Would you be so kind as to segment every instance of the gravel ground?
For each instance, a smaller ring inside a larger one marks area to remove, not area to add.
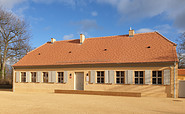
[[[91,113],[96,114],[108,113],[133,114],[139,113],[144,114],[162,114],[166,113],[185,114],[185,99],[162,98],[146,97],[137,98],[135,97],[129,97],[107,96],[89,95],[67,94],[45,93],[15,93],[8,91],[0,91],[0,114],[9,114],[13,113],[20,114],[27,113],[42,114],[53,113],[68,114],[72,113],[83,114],[87,114]]]

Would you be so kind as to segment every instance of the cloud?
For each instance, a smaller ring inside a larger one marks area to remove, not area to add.
[[[173,20],[173,26],[177,27],[177,28],[185,31],[185,21],[184,23],[185,17],[185,0],[95,0],[98,2],[96,3],[109,4],[113,6],[113,7],[117,8],[117,10],[121,16],[121,19],[124,20],[140,20],[146,18],[151,18],[155,16],[159,16],[159,15],[163,18]]]
[[[71,6],[73,7],[78,6],[86,6],[87,4],[92,2],[92,0],[31,0],[35,3],[47,4],[58,3]]]
[[[16,14],[22,17],[24,17],[23,13],[24,13],[25,10],[29,9],[29,7],[30,6],[26,5],[22,7],[20,7],[17,9],[15,11]]]
[[[172,28],[170,25],[166,24],[162,25],[159,25],[154,27],[153,30],[154,28],[156,32],[157,31],[163,34],[165,34],[169,33],[169,32]]]
[[[46,27],[42,29],[46,31],[47,31],[51,29],[51,27],[49,26]]]
[[[138,30],[136,30],[136,33],[141,33],[150,32],[154,32],[155,30],[148,28],[142,28]]]
[[[94,11],[90,14],[93,16],[97,16],[99,14],[95,11]]]
[[[25,0],[0,0],[0,6],[2,6],[6,8],[11,9],[14,7],[16,7],[14,6],[25,2],[27,1]]]
[[[57,3],[55,2],[60,3],[61,3],[74,6],[76,4],[75,0],[32,0],[33,2],[38,3],[42,3],[46,4]]]
[[[28,19],[33,22],[36,23],[37,23],[44,20],[45,19],[41,17],[37,17],[29,16]]]
[[[170,25],[166,24],[162,25],[159,25],[152,28],[142,28],[138,30],[136,30],[136,33],[140,33],[151,32],[157,31],[162,34],[166,34],[170,32],[172,29],[172,27]]]
[[[102,27],[98,26],[98,25],[96,21],[97,20],[84,19],[86,20],[82,20],[77,22],[72,22],[72,25],[79,26],[78,28],[79,28],[83,31],[87,31],[96,29],[100,29]]]
[[[68,40],[75,37],[74,36],[73,34],[68,34],[70,35],[64,35],[63,38],[64,40]]]

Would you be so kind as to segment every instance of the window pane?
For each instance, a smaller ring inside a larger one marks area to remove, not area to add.
[[[152,78],[152,84],[156,84],[156,78]]]
[[[140,71],[140,77],[143,77],[143,71]]]
[[[46,83],[48,82],[48,72],[43,72],[43,82]]]
[[[124,71],[121,71],[121,77],[124,77]]]
[[[26,72],[21,72],[21,82],[26,82]]]
[[[152,77],[156,77],[156,71],[152,71]]]
[[[138,78],[135,78],[135,84],[138,84]]]
[[[97,83],[100,83],[100,78],[97,78]]]
[[[162,77],[162,71],[158,71],[158,77]]]
[[[100,76],[100,72],[98,70],[97,75],[98,76]]]
[[[119,71],[116,71],[116,76],[119,77]]]
[[[135,71],[135,77],[138,77],[138,71]]]
[[[158,78],[158,84],[162,84],[162,78]]]
[[[116,83],[120,84],[118,83],[120,83],[120,78],[116,78]]]
[[[104,71],[102,71],[101,74],[101,76],[104,76]]]
[[[104,83],[104,78],[101,78],[101,83]]]
[[[121,78],[121,82],[123,85],[124,81],[124,78]]]
[[[32,82],[36,82],[36,72],[31,72],[31,74]]]
[[[143,84],[143,78],[140,78],[140,84]]]
[[[58,83],[63,83],[63,72],[58,72]]]

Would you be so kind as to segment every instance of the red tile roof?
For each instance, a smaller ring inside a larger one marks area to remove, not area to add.
[[[177,57],[176,48],[176,44],[170,41],[166,38],[157,32],[152,32],[148,33],[143,33],[135,34],[134,37],[130,37],[127,35],[110,36],[104,37],[90,38],[86,38],[82,46],[79,39],[59,41],[54,42],[53,44],[49,43],[45,43],[45,44],[30,52],[21,59],[21,60],[12,66],[29,66],[52,65],[60,65],[83,64],[87,64],[110,63],[134,63],[157,62],[169,62],[178,61]]]
[[[185,76],[185,69],[178,69],[178,76]]]

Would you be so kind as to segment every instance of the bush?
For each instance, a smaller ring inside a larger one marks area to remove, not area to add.
[[[0,85],[12,85],[12,80],[10,79],[0,79]]]

